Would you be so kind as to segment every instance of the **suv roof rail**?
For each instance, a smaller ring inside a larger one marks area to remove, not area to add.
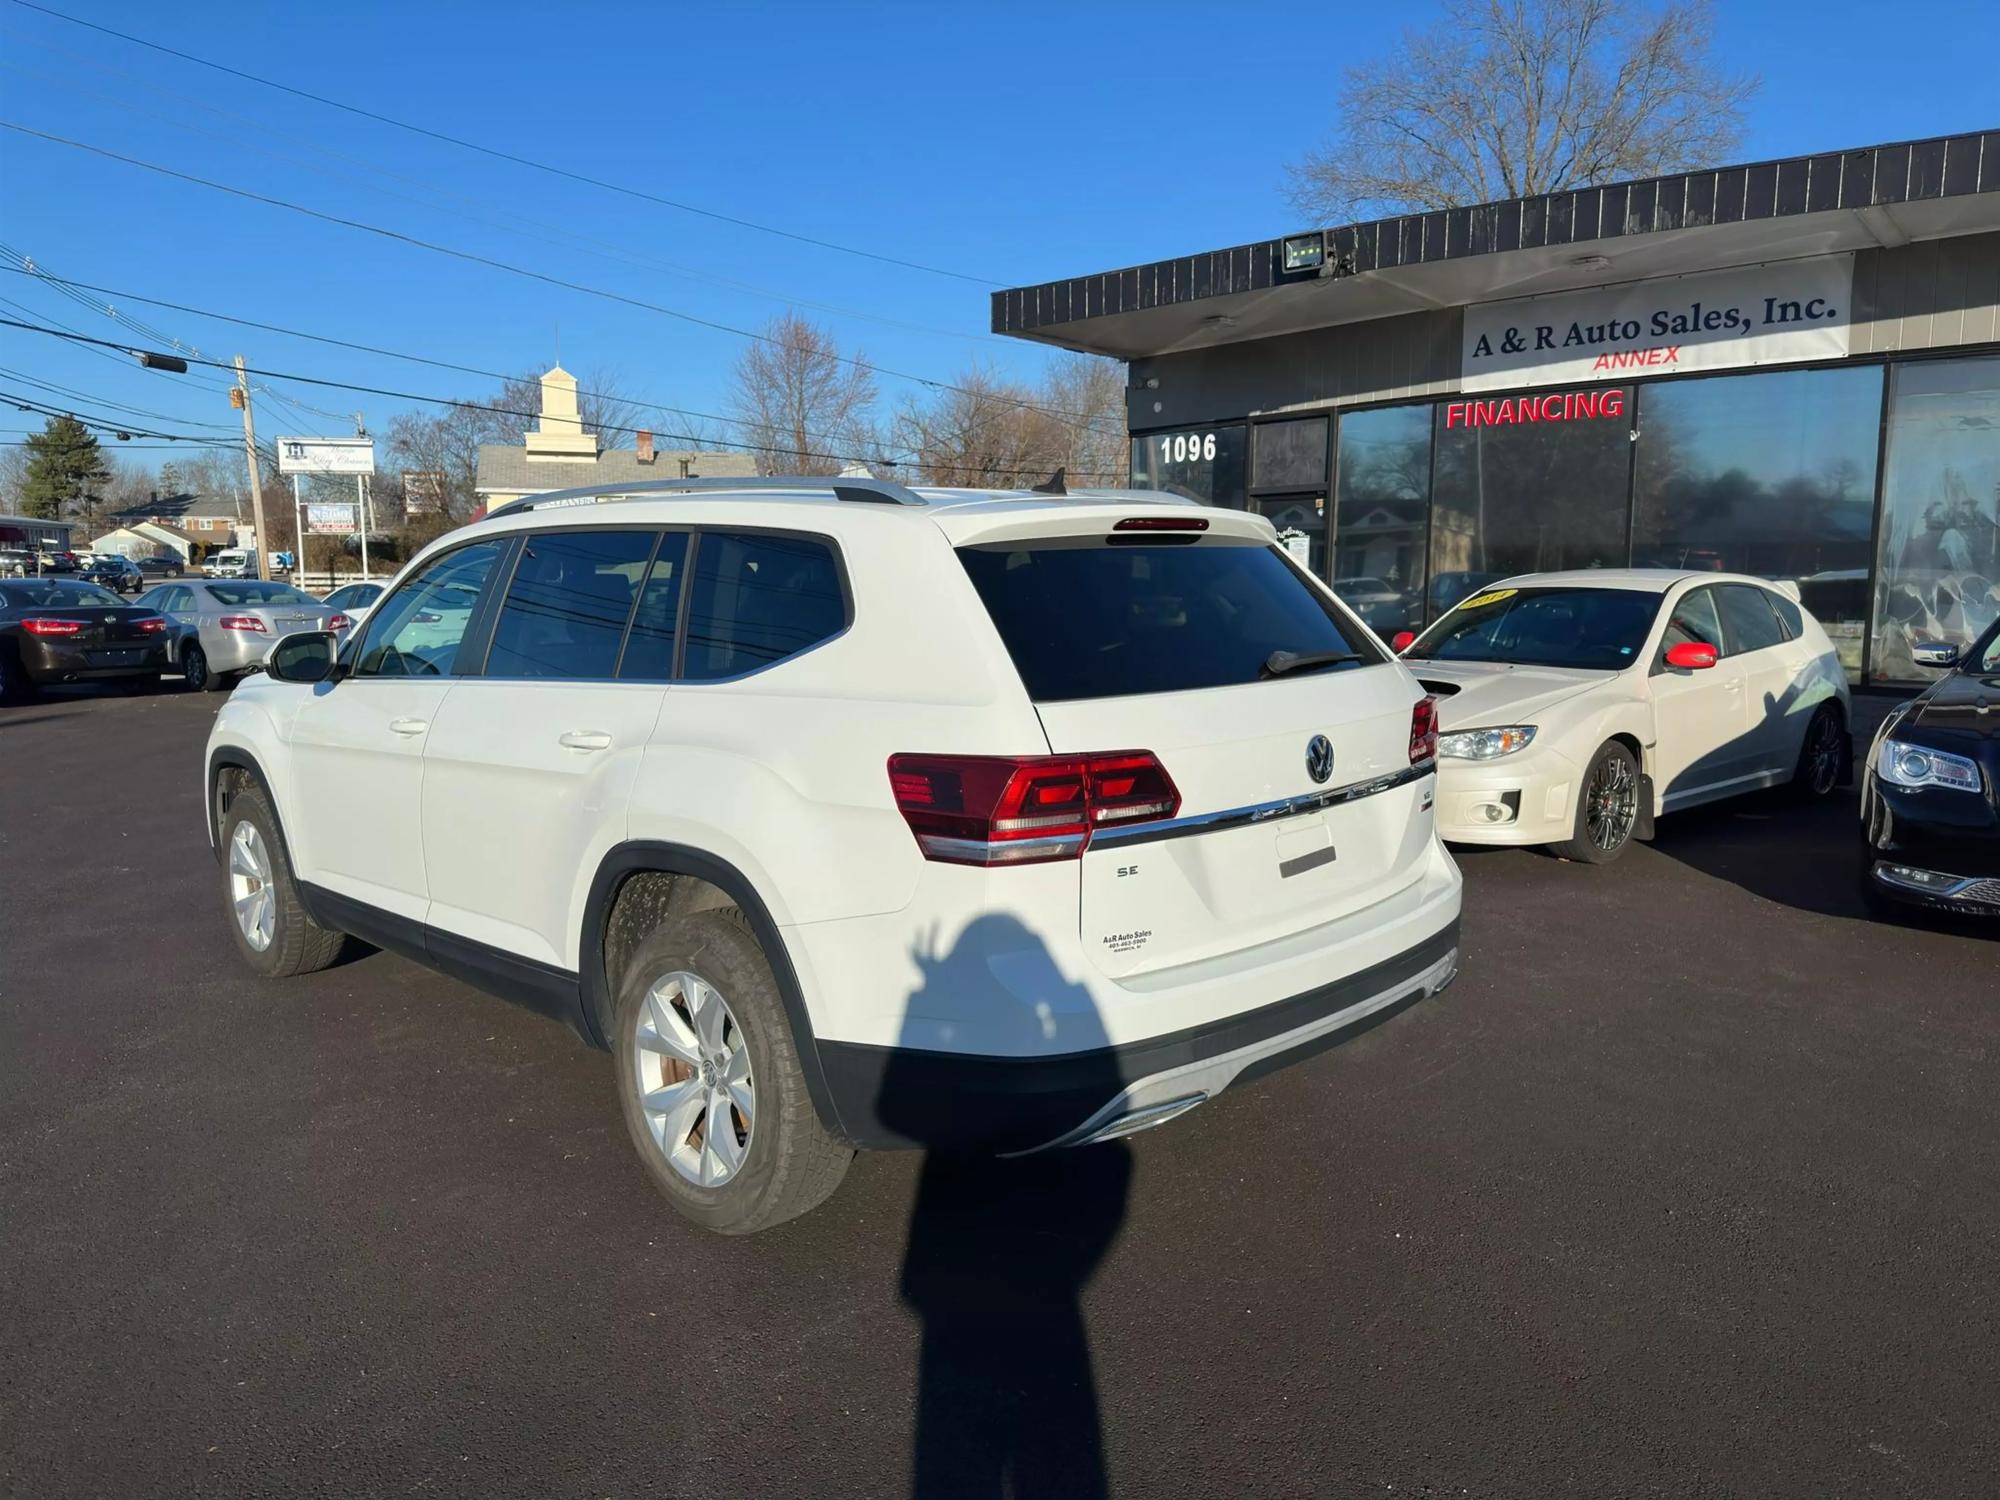
[[[488,511],[487,516],[677,493],[776,492],[830,493],[837,501],[922,506],[927,502],[905,485],[880,479],[827,476],[744,476],[647,480],[607,486],[590,486],[549,492],[525,497]]]

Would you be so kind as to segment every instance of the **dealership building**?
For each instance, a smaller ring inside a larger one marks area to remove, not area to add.
[[[1290,547],[1385,634],[1422,625],[1484,582],[1521,571],[1634,565],[1741,572],[1796,581],[1857,682],[1919,682],[1910,651],[1923,638],[1967,642],[2000,614],[2000,131],[1712,169],[1337,227],[1000,292],[992,300],[994,331],[1128,361],[1133,482],[1269,515]]]

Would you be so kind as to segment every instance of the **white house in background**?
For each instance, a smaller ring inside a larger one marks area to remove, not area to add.
[[[150,521],[140,521],[105,533],[92,543],[92,550],[99,553],[120,555],[135,559],[152,556],[176,556],[183,563],[190,561],[195,539],[177,529]],[[232,545],[231,541],[223,540],[218,545]]]
[[[603,448],[599,433],[583,428],[576,378],[558,365],[541,376],[541,413],[535,429],[525,434],[523,444],[480,444],[475,487],[479,505],[487,511],[528,495],[564,489],[597,486],[610,488],[644,479],[699,477],[748,477],[757,472],[750,455],[707,451],[656,449],[650,432],[638,432],[634,449]]]

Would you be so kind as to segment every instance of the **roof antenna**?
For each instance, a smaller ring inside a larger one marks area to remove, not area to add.
[[[1068,492],[1066,485],[1066,466],[1058,466],[1046,482],[1030,487],[1030,493],[1066,496]]]

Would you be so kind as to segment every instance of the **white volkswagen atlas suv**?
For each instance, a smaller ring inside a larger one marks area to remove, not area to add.
[[[913,490],[879,480],[666,481],[534,497],[449,534],[418,555],[354,632],[289,635],[220,711],[205,755],[206,807],[230,929],[247,963],[273,978],[323,968],[350,934],[556,1016],[614,1056],[622,1114],[652,1178],[681,1212],[715,1231],[749,1233],[812,1208],[837,1186],[855,1149],[913,1147],[1017,1153],[1097,1141],[1162,1123],[1242,1080],[1307,1055],[1446,986],[1458,968],[1460,877],[1433,831],[1433,704],[1408,670],[1278,546],[1266,519],[1148,493]]]

